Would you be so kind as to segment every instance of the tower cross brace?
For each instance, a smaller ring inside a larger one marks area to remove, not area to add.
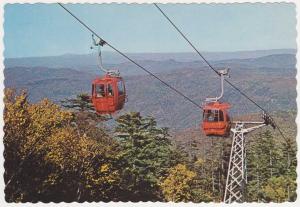
[[[233,132],[233,136],[230,156],[228,169],[225,189],[224,198],[224,203],[240,202],[238,203],[244,202],[244,194],[245,186],[247,182],[246,169],[246,161],[245,138],[245,134],[246,134],[254,130],[262,127],[267,124],[264,122],[252,122],[236,121],[235,124],[235,128],[230,130]],[[256,125],[251,127],[246,128],[248,124]]]

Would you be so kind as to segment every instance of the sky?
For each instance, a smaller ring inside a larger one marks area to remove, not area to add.
[[[296,48],[296,9],[293,3],[245,3],[243,4],[163,4],[159,5],[174,22],[195,45],[201,51],[230,51]],[[53,56],[65,54],[85,54],[93,52],[90,47],[92,43],[91,34],[71,16],[57,4],[6,4],[4,10],[4,57],[8,58],[17,57],[48,56]],[[123,52],[194,52],[191,48],[152,4],[66,4],[65,6],[100,35],[105,40]],[[104,50],[111,51],[106,46]]]

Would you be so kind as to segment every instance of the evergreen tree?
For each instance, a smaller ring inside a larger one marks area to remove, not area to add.
[[[247,200],[259,202],[261,201],[266,202],[274,201],[272,202],[280,202],[288,200],[293,200],[295,197],[295,187],[296,173],[295,169],[296,163],[296,157],[294,153],[295,152],[291,147],[295,144],[289,143],[279,144],[269,130],[260,133],[254,138],[247,151],[248,182],[247,185]]]
[[[254,139],[251,145],[247,148],[247,177],[248,181],[247,188],[248,193],[246,198],[252,201],[260,201],[262,198],[262,188],[266,181],[274,175],[275,155],[275,151],[276,149],[274,139],[270,131],[268,130],[263,133],[259,133]]]
[[[297,196],[296,193],[297,185],[296,181],[297,177],[296,167],[297,169],[297,154],[296,156],[297,149],[297,145],[296,141],[288,137],[283,143],[281,148],[282,152],[281,169],[281,174],[289,181],[287,185],[285,187],[285,192],[287,192],[287,200],[290,201],[295,201]]]
[[[171,166],[175,165],[177,161],[172,159],[174,154],[174,151],[170,142],[168,132],[166,128],[161,128],[157,127],[155,120],[150,117],[143,118],[139,113],[133,112],[121,116],[117,119],[116,138],[121,143],[121,153],[120,158],[122,162],[122,186],[126,195],[124,199],[127,199],[131,201],[156,201],[162,199],[160,189],[158,183],[160,178],[164,177]]]
[[[204,157],[199,157],[195,163],[194,161],[194,166],[193,170],[197,173],[197,178],[198,188],[211,193],[210,197],[215,201],[218,202],[222,201],[226,182],[226,178],[228,167],[229,156],[230,150],[230,141],[222,138],[218,138],[215,140],[211,140],[212,142],[210,149],[206,152]]]
[[[91,99],[89,95],[84,93],[77,95],[76,98],[70,99],[66,99],[62,101],[61,102],[64,107],[69,109],[73,109],[79,111],[88,111],[95,112],[95,110],[91,101]]]
[[[62,101],[61,102],[63,107],[72,110],[74,117],[72,124],[77,128],[77,130],[78,134],[83,135],[87,135],[91,137],[96,137],[93,135],[98,134],[97,138],[98,137],[104,136],[108,137],[107,136],[104,130],[103,131],[104,127],[105,126],[101,125],[102,122],[107,120],[109,118],[104,116],[97,114],[94,108],[89,95],[87,94],[79,94],[73,99],[66,99]]]

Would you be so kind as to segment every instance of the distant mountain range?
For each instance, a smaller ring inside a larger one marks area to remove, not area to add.
[[[231,67],[231,76],[229,80],[267,109],[271,111],[282,111],[296,109],[296,87],[295,50],[271,50],[269,51],[257,51],[234,53],[211,54],[210,61],[213,66],[217,68]],[[5,78],[5,87],[22,88],[28,89],[30,100],[35,102],[46,97],[56,102],[83,92],[89,93],[91,89],[91,80],[97,75],[101,74],[96,67],[96,59],[90,55],[63,55],[65,56],[34,58],[6,59],[4,72]],[[139,111],[145,115],[152,115],[157,119],[160,125],[177,129],[198,128],[201,118],[201,111],[145,73],[137,68],[131,63],[123,61],[113,61],[113,57],[110,61],[106,60],[109,66],[119,69],[125,78],[129,100],[121,114],[127,111]],[[219,78],[193,54],[175,54],[137,54],[133,55],[139,63],[200,104],[208,96],[215,96],[219,94]],[[231,113],[235,116],[259,111],[256,107],[226,84],[224,99],[232,104]],[[232,57],[226,60],[226,55]]]
[[[68,54],[57,56],[36,57],[14,58],[5,58],[4,64],[6,68],[22,66],[23,67],[38,67],[65,68],[69,68],[81,70],[93,70],[97,64],[97,58],[95,52],[90,54]],[[275,49],[273,50],[264,50],[248,51],[226,52],[203,52],[204,57],[209,60],[214,61],[226,60],[231,59],[251,59],[270,55],[283,54],[296,54],[296,49]],[[195,52],[191,52],[189,53],[128,53],[127,55],[133,59],[140,62],[140,61],[159,62],[167,61],[184,62],[203,62]],[[114,52],[103,52],[103,60],[106,65],[112,66],[128,62],[125,58],[118,54]]]

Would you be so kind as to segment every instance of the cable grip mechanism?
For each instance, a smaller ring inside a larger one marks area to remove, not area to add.
[[[268,125],[272,126],[273,129],[277,128],[276,127],[276,125],[273,119],[268,113],[264,112],[263,111],[262,118],[263,119],[265,124]]]
[[[102,60],[101,46],[102,47],[106,44],[107,44],[104,40],[98,37],[97,41],[94,36],[94,34],[92,34],[93,45],[95,46],[98,47],[98,64],[99,68],[103,71],[108,75],[112,76],[116,76],[119,77],[120,75],[120,74],[119,70],[115,70],[109,69],[104,68]],[[91,45],[90,49],[94,49],[94,47],[92,46]]]

